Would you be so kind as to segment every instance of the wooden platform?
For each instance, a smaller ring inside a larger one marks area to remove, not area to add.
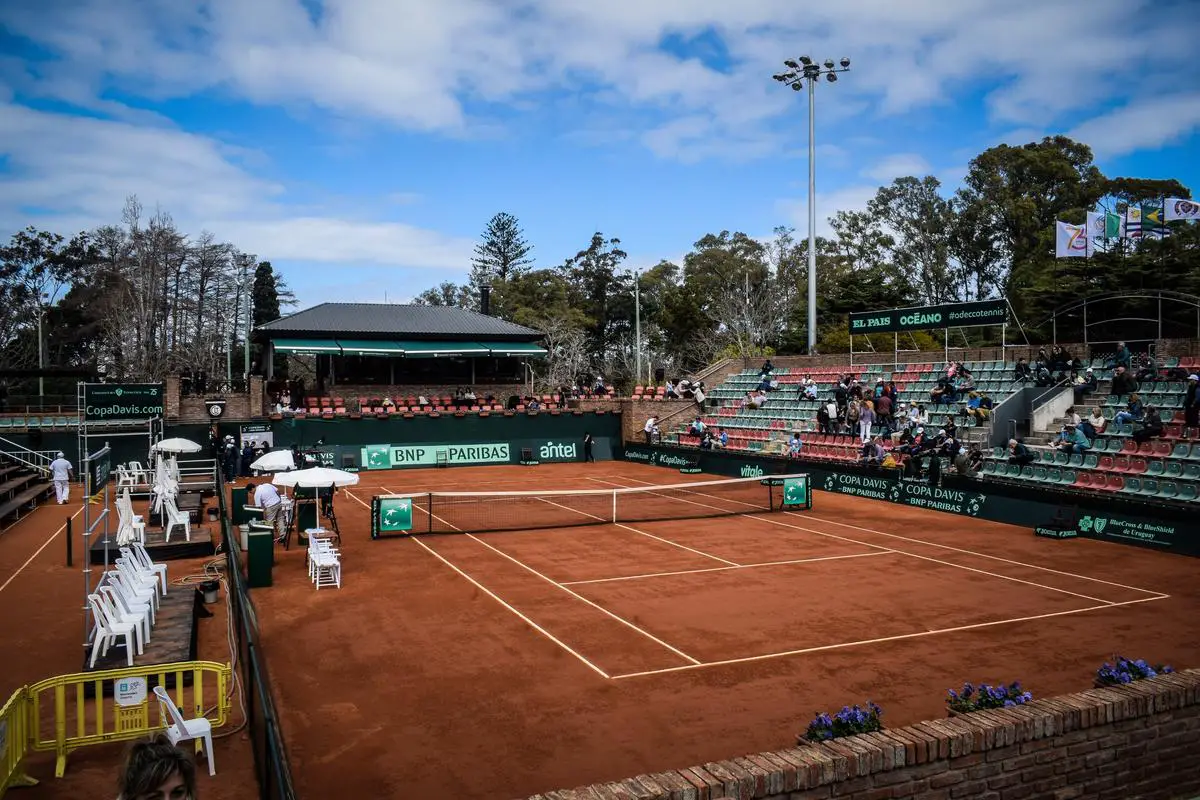
[[[195,587],[169,587],[167,597],[161,598],[149,641],[141,655],[134,654],[133,666],[151,668],[155,665],[195,660],[197,649],[198,618],[211,615],[204,607],[202,596]],[[123,643],[110,646],[108,653],[98,658],[94,669],[88,666],[91,653],[90,646],[85,650],[83,672],[90,672],[127,667],[126,655]],[[168,684],[173,683],[173,676],[168,676]],[[105,692],[111,691],[111,687],[106,687]]]
[[[182,559],[210,557],[216,552],[213,534],[217,529],[217,524],[193,524],[191,526],[191,540],[187,542],[181,530],[174,531],[170,542],[166,542],[162,528],[147,528],[145,546],[151,561],[160,562]],[[109,549],[108,558],[110,562],[120,555],[116,539],[116,532],[111,532],[107,544],[102,533],[95,535],[91,548],[91,563],[104,563],[104,549]]]

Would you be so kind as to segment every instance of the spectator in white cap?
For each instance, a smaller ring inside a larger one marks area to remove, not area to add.
[[[1185,392],[1184,404],[1185,426],[1192,428],[1200,427],[1200,375],[1192,374],[1188,377],[1187,388]]]
[[[56,493],[57,504],[66,504],[69,499],[69,488],[73,475],[73,465],[66,459],[62,451],[56,453],[56,458],[50,463],[49,468]]]

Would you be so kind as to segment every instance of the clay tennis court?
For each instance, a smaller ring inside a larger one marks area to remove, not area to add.
[[[369,507],[372,495],[402,492],[602,490],[715,480],[644,465],[610,463],[369,472],[336,501],[343,537],[344,588],[315,592],[307,579],[302,548],[278,554],[273,587],[254,591],[299,793],[304,796],[515,797],[790,745],[815,712],[870,699],[882,704],[888,726],[944,716],[944,691],[964,681],[1023,681],[1038,697],[1088,688],[1096,667],[1115,652],[1192,667],[1200,661],[1200,642],[1189,632],[1200,610],[1194,560],[1100,542],[1037,540],[1028,529],[815,491],[812,510],[370,541]],[[685,515],[736,510],[743,497],[699,486],[692,492],[666,491],[655,503],[681,505]],[[541,526],[594,513],[593,499],[545,495],[549,501],[529,523]]]

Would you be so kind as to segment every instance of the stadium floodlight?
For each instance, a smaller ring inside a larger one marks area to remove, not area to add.
[[[774,75],[773,79],[789,86],[795,91],[800,91],[807,86],[809,103],[809,149],[808,153],[809,169],[808,208],[808,331],[807,341],[809,354],[815,353],[817,312],[816,291],[816,240],[815,171],[815,85],[824,74],[828,83],[837,82],[837,73],[849,71],[850,60],[847,56],[840,59],[840,67],[836,67],[832,59],[826,59],[823,66],[805,54],[797,58],[783,61],[788,71]]]

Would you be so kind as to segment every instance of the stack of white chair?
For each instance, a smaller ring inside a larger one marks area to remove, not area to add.
[[[323,586],[335,586],[341,589],[341,574],[340,553],[325,539],[309,535],[308,564],[310,579],[318,590]]]
[[[126,546],[134,542],[145,544],[145,523],[143,517],[134,513],[129,490],[125,489],[117,498],[118,524],[117,541],[119,546]]]
[[[112,645],[121,644],[125,647],[127,665],[132,667],[134,653],[141,654],[149,641],[156,616],[160,594],[165,597],[167,584],[167,573],[165,565],[154,564],[140,544],[121,549],[122,557],[116,559],[112,569],[107,572],[94,593],[88,595],[88,605],[93,617],[92,648],[89,667],[94,668],[97,659],[106,653]]]

